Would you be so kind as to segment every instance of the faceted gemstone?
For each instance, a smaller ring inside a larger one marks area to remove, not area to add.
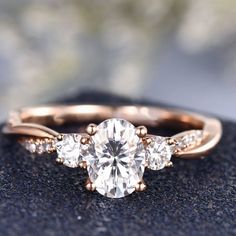
[[[45,152],[49,153],[52,148],[53,150],[53,143],[49,143],[46,142],[42,143],[42,147],[44,151]]]
[[[158,136],[153,136],[152,138],[152,142],[148,145],[146,149],[147,159],[147,167],[153,170],[159,170],[165,167],[168,162],[170,161],[172,154],[172,146],[168,145],[166,138]]]
[[[37,154],[42,154],[47,151],[44,149],[43,143],[41,143],[37,145],[36,150]]]
[[[203,131],[199,130],[190,130],[192,131],[188,131],[184,132],[183,136],[180,136],[177,140],[177,148],[181,149],[179,150],[184,150],[196,145],[196,146],[200,144],[204,138],[204,134]]]
[[[26,142],[24,146],[25,146],[25,147],[29,152],[34,153],[36,152],[36,147],[37,149],[36,144],[28,142]]]
[[[55,150],[54,140],[52,139],[42,138],[38,138],[32,139],[24,138],[19,141],[20,143],[25,149],[34,154],[34,153],[39,154],[49,153]]]
[[[63,139],[59,141],[56,142],[56,148],[58,156],[58,157],[63,159],[63,164],[69,167],[73,168],[78,167],[79,163],[81,160],[81,145],[80,143],[81,135],[77,134],[63,134]]]
[[[142,179],[145,166],[145,150],[141,139],[136,135],[134,126],[126,120],[113,118],[115,119],[109,119],[98,125],[96,134],[92,137],[91,144],[88,149],[87,155],[85,155],[83,159],[87,161],[87,168],[90,179],[94,184],[99,193],[105,196],[113,198],[119,198],[130,194],[134,191],[136,186]]]

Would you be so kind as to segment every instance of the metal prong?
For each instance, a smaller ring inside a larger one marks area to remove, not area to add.
[[[64,135],[60,134],[56,137],[58,141],[62,141],[63,140],[63,136]]]
[[[86,189],[90,191],[94,191],[95,190],[95,186],[90,179],[89,177],[86,181],[85,185]]]
[[[84,169],[88,168],[87,167],[87,162],[85,161],[83,161],[79,163],[79,167],[83,168]]]
[[[176,140],[172,138],[167,138],[166,140],[168,145],[172,145],[176,144]]]
[[[64,160],[64,158],[58,157],[57,156],[56,161],[58,164],[63,164]]]
[[[170,161],[164,166],[167,167],[173,167],[173,163],[174,162]]]
[[[80,141],[81,143],[81,144],[85,145],[89,143],[90,141],[90,137],[86,136],[83,136]]]
[[[97,131],[97,125],[92,123],[88,125],[86,129],[86,132],[90,135],[94,135]]]
[[[141,138],[146,136],[147,134],[147,128],[144,126],[140,126],[136,128],[136,135]]]
[[[145,146],[147,146],[151,144],[152,143],[152,139],[149,137],[145,137],[144,139],[143,137],[143,142]]]
[[[135,190],[139,192],[144,191],[146,189],[146,185],[143,179],[142,181],[141,181],[136,185]]]

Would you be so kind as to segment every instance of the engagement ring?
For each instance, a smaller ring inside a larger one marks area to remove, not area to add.
[[[7,134],[14,134],[19,136],[19,142],[31,153],[39,154],[57,152],[56,162],[72,168],[81,167],[87,169],[88,174],[88,178],[85,185],[87,189],[92,191],[96,190],[103,195],[112,198],[120,198],[128,195],[136,191],[145,191],[146,185],[143,178],[145,167],[156,171],[173,165],[171,159],[173,156],[188,159],[202,157],[208,153],[220,140],[222,133],[221,123],[217,119],[183,111],[166,109],[146,106],[117,106],[95,105],[70,105],[68,106],[51,106],[26,108],[16,111],[11,112],[9,119],[2,131]],[[75,122],[80,124],[91,123],[81,132],[75,130],[74,133],[60,133],[49,127],[61,126]],[[164,137],[148,132],[148,128],[154,128],[158,129],[159,127],[170,128],[176,128],[183,131],[168,137]]]

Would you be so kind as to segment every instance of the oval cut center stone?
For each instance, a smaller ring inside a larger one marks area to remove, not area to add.
[[[91,145],[89,146],[87,154],[84,158],[87,162],[87,168],[90,179],[94,184],[99,193],[105,196],[113,198],[119,198],[130,194],[134,191],[136,186],[142,179],[145,166],[145,150],[141,139],[136,134],[136,130],[134,126],[126,120],[113,118],[106,120],[98,125],[96,134],[92,136]]]

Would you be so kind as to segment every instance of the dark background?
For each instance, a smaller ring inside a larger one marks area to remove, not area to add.
[[[112,235],[116,236],[125,235],[129,236],[164,235],[206,235],[211,236],[236,235],[235,213],[236,145],[236,124],[228,121],[223,121],[224,135],[219,145],[204,159],[189,160],[173,159],[174,167],[156,171],[146,170],[144,178],[148,186],[146,191],[132,194],[124,198],[118,199],[109,199],[95,192],[89,192],[83,187],[87,176],[87,172],[79,168],[73,169],[55,164],[55,155],[32,156],[27,152],[12,138],[0,134],[0,157],[1,161],[0,172],[0,235],[7,236],[23,235],[36,236],[94,235]],[[104,94],[86,93],[69,100],[75,102],[91,102],[115,104],[136,104],[141,102]]]

